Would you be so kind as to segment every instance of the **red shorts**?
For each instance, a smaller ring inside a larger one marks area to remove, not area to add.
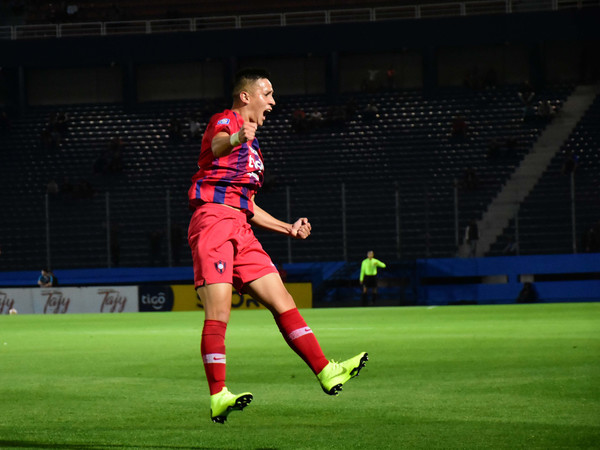
[[[255,236],[245,213],[225,206],[211,203],[205,203],[197,208],[193,214],[190,223],[188,233],[188,241],[191,248],[193,262],[195,287],[218,283],[230,283],[238,290],[242,290],[243,286],[263,276],[272,273],[277,273],[277,269]]]

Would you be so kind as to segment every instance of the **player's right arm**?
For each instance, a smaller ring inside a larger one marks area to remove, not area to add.
[[[359,279],[361,286],[363,283],[365,272],[365,265],[364,260],[361,264],[360,278]]]
[[[213,138],[211,142],[211,147],[213,155],[217,158],[229,155],[233,150],[235,148],[246,142],[251,141],[254,139],[258,124],[250,122],[244,122],[242,126],[238,132],[231,134],[231,135],[224,131],[218,132]]]

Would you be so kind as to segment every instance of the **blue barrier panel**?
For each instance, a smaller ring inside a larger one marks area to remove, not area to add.
[[[395,293],[399,292],[399,304],[406,304],[405,297],[410,289],[410,304],[439,305],[462,303],[514,303],[526,282],[532,282],[539,296],[540,301],[547,302],[578,301],[600,301],[600,254],[516,256],[511,257],[422,259],[416,260],[416,267],[406,268],[390,277],[382,277],[382,299],[385,292],[384,281],[396,276],[412,280],[395,289]],[[144,268],[85,269],[59,270],[55,272],[62,286],[106,285],[185,282],[191,284],[193,280],[193,271],[191,267],[156,267]],[[289,281],[311,281],[315,290],[329,277],[337,272],[347,263],[340,262],[284,264]],[[0,272],[0,286],[24,287],[37,286],[39,271]],[[346,299],[360,295],[358,286],[348,287],[345,283],[331,288],[344,288],[337,295]]]
[[[181,281],[188,281],[193,284],[193,269],[189,267],[155,267],[151,268],[76,269],[64,270],[57,270],[54,272],[59,281],[60,285],[72,285],[76,286],[83,285],[122,284],[134,284],[152,282]],[[0,286],[37,286],[37,280],[40,275],[40,271],[20,271],[18,272],[0,272]]]
[[[547,302],[574,301],[600,301],[600,254],[582,254],[578,255],[543,255],[460,259],[421,259],[417,261],[418,295],[421,304],[438,305],[462,303],[514,303],[526,282],[531,282],[537,291],[540,301]]]

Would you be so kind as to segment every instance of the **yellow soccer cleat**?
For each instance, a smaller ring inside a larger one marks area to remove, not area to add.
[[[366,352],[362,352],[354,357],[339,363],[332,360],[317,376],[324,392],[330,395],[338,395],[338,392],[342,390],[342,386],[350,379],[359,375],[360,370],[363,368],[368,360],[368,355]]]
[[[236,395],[228,391],[228,390],[225,386],[220,392],[211,396],[211,418],[213,422],[223,424],[227,419],[228,414],[232,411],[237,410],[242,410],[253,400],[253,395],[247,392],[242,394]]]

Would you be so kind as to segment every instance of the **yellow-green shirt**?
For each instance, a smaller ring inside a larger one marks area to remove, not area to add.
[[[374,258],[371,259],[367,258],[362,261],[361,267],[360,278],[360,282],[362,283],[365,275],[370,276],[377,275],[377,268],[385,268],[386,264]]]

